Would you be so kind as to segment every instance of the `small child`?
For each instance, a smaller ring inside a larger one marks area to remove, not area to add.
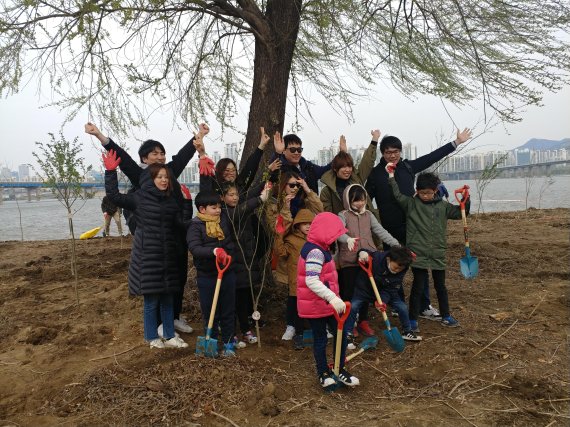
[[[242,337],[236,340],[238,348],[243,348],[248,343],[252,344],[257,343],[257,336],[250,330],[249,317],[253,312],[253,304],[251,287],[261,282],[261,276],[259,260],[261,253],[257,240],[258,230],[256,230],[252,222],[255,209],[268,199],[271,188],[264,183],[250,190],[247,199],[240,203],[240,194],[236,183],[231,181],[223,184],[220,188],[222,195],[222,215],[226,215],[230,222],[230,227],[235,249],[236,256],[233,260],[234,269],[236,276],[236,313]]]
[[[215,262],[217,256],[224,265],[228,254],[234,257],[235,249],[230,222],[227,215],[222,215],[221,202],[219,194],[213,191],[202,191],[195,197],[195,204],[198,211],[197,216],[193,218],[188,229],[187,236],[188,247],[193,256],[194,265],[197,272],[197,282],[204,329],[206,330],[212,305],[217,276],[217,270]],[[218,325],[221,331],[224,356],[235,356],[234,333],[235,311],[236,275],[232,264],[224,274],[219,294],[219,298],[212,330],[212,338],[216,339],[218,334]]]
[[[382,252],[378,251],[374,252],[369,252],[361,249],[358,253],[358,260],[364,263],[368,263],[370,255],[372,258],[372,272],[381,298],[384,306],[379,309],[386,310],[385,304],[389,304],[397,311],[403,332],[403,339],[410,341],[419,341],[423,339],[412,331],[410,324],[407,306],[400,296],[399,291],[406,273],[413,259],[409,251],[403,247],[393,247],[388,251]],[[359,282],[356,287],[351,303],[353,309],[347,321],[346,327],[349,332],[356,321],[356,314],[358,310],[363,304],[367,305],[377,300],[369,280],[365,283]],[[347,340],[352,341],[352,337],[349,336]]]
[[[292,226],[284,236],[277,234],[275,245],[278,256],[286,260],[287,268],[289,293],[287,303],[287,324],[289,328],[294,328],[293,345],[296,350],[303,350],[303,338],[304,320],[299,317],[297,309],[297,265],[301,250],[307,239],[307,236],[310,230],[311,223],[315,217],[314,213],[307,209],[300,209],[294,219]]]
[[[446,232],[448,219],[461,219],[461,212],[459,206],[450,204],[437,195],[437,187],[440,181],[436,174],[430,173],[422,173],[418,175],[416,183],[416,193],[413,197],[402,195],[394,178],[395,165],[389,162],[385,168],[389,175],[389,182],[395,198],[406,214],[407,234],[406,240],[408,248],[418,255],[412,268],[413,280],[410,298],[410,319],[412,330],[419,331],[417,321],[420,310],[421,297],[424,285],[428,278],[428,269],[431,269],[442,318],[441,322],[443,326],[454,327],[459,326],[459,322],[450,315],[448,297],[445,280],[447,237]],[[470,204],[469,197],[466,201],[466,213],[469,212]]]
[[[339,277],[341,298],[345,301],[352,301],[354,290],[356,282],[366,283],[367,279],[358,264],[357,255],[357,249],[364,249],[370,251],[377,251],[376,246],[373,240],[373,234],[386,244],[392,246],[400,246],[399,242],[388,233],[380,224],[373,214],[367,208],[367,193],[363,186],[356,184],[350,184],[343,192],[343,202],[345,209],[338,214],[343,224],[349,231],[339,238],[339,262],[340,268]],[[354,330],[349,332],[355,334],[359,331],[366,336],[374,336],[374,330],[369,326],[368,317],[368,304],[362,304],[357,312],[353,306],[352,312],[354,315],[358,314],[358,327]]]
[[[317,215],[312,222],[307,238],[307,242],[303,245],[298,262],[297,297],[297,307],[300,318],[308,318],[313,334],[313,351],[320,383],[323,388],[328,389],[334,388],[337,382],[327,363],[326,349],[327,343],[327,326],[336,335],[337,323],[332,310],[342,315],[346,308],[344,301],[338,296],[339,288],[336,267],[332,257],[331,247],[339,237],[347,231],[337,215],[328,212],[324,212]],[[359,380],[348,372],[344,367],[345,353],[347,344],[346,327],[342,333],[342,340],[338,380],[350,387],[359,385]]]

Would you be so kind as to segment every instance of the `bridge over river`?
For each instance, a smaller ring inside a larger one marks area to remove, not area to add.
[[[559,167],[570,164],[570,160],[561,160],[557,161],[512,166],[500,167],[496,168],[501,171],[500,178],[518,178],[530,176],[544,176],[551,175],[552,170]],[[484,170],[472,170],[468,171],[443,172],[439,173],[440,177],[445,180],[477,180],[481,175]]]

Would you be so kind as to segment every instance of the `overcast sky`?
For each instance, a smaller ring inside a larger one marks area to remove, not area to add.
[[[317,123],[305,122],[299,135],[305,148],[304,157],[315,158],[317,150],[336,141],[341,134],[346,135],[349,146],[367,145],[370,140],[370,129],[379,128],[383,134],[397,135],[404,143],[414,143],[418,148],[418,154],[425,154],[439,145],[442,137],[446,140],[454,139],[452,118],[459,127],[475,127],[475,134],[482,133],[485,127],[482,102],[477,102],[460,110],[446,101],[447,112],[438,98],[425,96],[410,100],[381,83],[371,95],[371,99],[359,101],[354,109],[354,123],[332,110],[322,98],[314,97],[315,106],[311,111]],[[0,118],[2,133],[0,164],[16,169],[20,163],[33,163],[32,153],[35,149],[34,141],[48,141],[47,132],[58,133],[65,114],[52,107],[38,108],[50,102],[49,98],[37,96],[31,88],[19,94],[0,101]],[[470,148],[479,151],[511,149],[523,144],[531,138],[540,138],[557,140],[570,137],[570,86],[555,94],[546,92],[543,101],[544,107],[530,107],[521,114],[522,122],[514,124],[497,124],[470,144]],[[188,139],[191,132],[172,128],[172,117],[169,113],[153,116],[149,124],[149,130],[135,130],[125,141],[131,154],[135,156],[141,140],[151,138],[161,141],[165,146],[169,159]],[[64,135],[71,139],[78,135],[85,147],[84,154],[87,161],[98,168],[99,154],[93,146],[96,140],[83,133],[83,125],[89,118],[86,112],[64,127]],[[240,142],[240,136],[231,132],[222,137],[217,123],[210,122],[211,132],[205,140],[207,151],[219,150],[223,156],[223,144],[231,142]],[[242,119],[235,121],[244,133],[247,125],[247,110],[242,108]],[[290,129],[291,120],[287,119],[286,129]],[[488,121],[492,113],[487,109]],[[98,124],[103,131],[106,124]]]

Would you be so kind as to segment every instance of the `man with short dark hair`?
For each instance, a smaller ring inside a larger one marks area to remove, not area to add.
[[[278,131],[274,136],[274,141],[276,152],[282,163],[281,168],[281,172],[293,171],[300,174],[302,178],[306,181],[311,190],[318,194],[318,181],[325,172],[331,169],[331,163],[324,166],[317,165],[312,162],[305,159],[302,155],[303,148],[301,139],[296,134],[289,134],[282,137]],[[339,145],[339,150],[347,153],[346,142],[341,141]]]

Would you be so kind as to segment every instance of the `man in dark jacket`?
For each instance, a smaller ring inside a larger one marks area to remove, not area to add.
[[[371,199],[375,200],[379,213],[382,226],[403,245],[406,245],[406,214],[396,200],[390,188],[388,181],[388,174],[385,169],[386,165],[390,162],[396,164],[395,179],[402,194],[412,197],[416,192],[414,184],[416,174],[422,172],[450,154],[461,144],[471,138],[472,134],[470,129],[466,128],[462,131],[458,131],[455,140],[429,153],[414,160],[401,159],[402,142],[395,136],[386,136],[381,140],[380,149],[382,156],[379,164],[375,166],[366,183],[365,187]],[[430,305],[429,292],[429,280],[425,285],[422,301],[422,314],[433,320],[441,320],[439,312]],[[385,245],[384,250],[390,249]]]
[[[293,171],[299,173],[306,182],[311,190],[318,194],[318,181],[325,172],[331,169],[331,163],[324,166],[317,165],[305,159],[301,154],[303,150],[301,138],[294,134],[287,134],[282,139],[280,135],[277,131],[274,137],[274,142],[276,151],[281,161],[281,172]],[[339,146],[339,150],[347,152],[346,142],[342,140]]]
[[[183,212],[191,207],[191,200],[184,199],[180,185],[177,179],[182,173],[202,142],[202,138],[209,133],[209,127],[204,123],[200,124],[198,134],[183,146],[170,162],[166,163],[166,159],[164,146],[159,141],[151,140],[144,141],[138,152],[142,166],[138,164],[127,152],[110,138],[106,136],[92,123],[86,123],[85,132],[96,137],[107,151],[114,150],[121,159],[120,168],[129,179],[134,188],[129,191],[130,194],[139,187],[139,180],[145,165],[157,163],[164,164],[170,170],[172,177],[169,188],[171,188],[174,197],[179,207],[180,224],[183,224]],[[182,332],[191,333],[192,329],[181,315],[183,293],[187,278],[188,253],[185,239],[186,231],[183,227],[177,234],[178,238],[178,261],[180,265],[180,292],[175,297],[174,305],[175,327]]]

